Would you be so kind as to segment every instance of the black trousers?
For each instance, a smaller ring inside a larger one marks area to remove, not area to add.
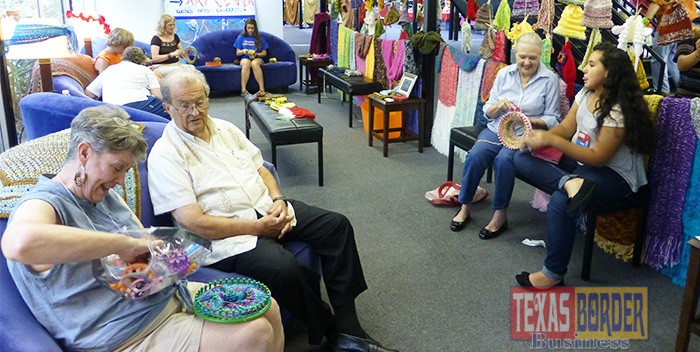
[[[320,344],[323,336],[332,330],[334,318],[328,304],[322,300],[318,274],[297,261],[295,257],[280,244],[293,241],[308,243],[321,260],[323,278],[331,304],[335,307],[351,302],[367,288],[355,242],[353,227],[344,215],[308,205],[300,201],[291,200],[298,224],[279,241],[269,237],[259,237],[256,246],[253,250],[230,257],[209,266],[225,272],[234,272],[251,277],[264,283],[270,288],[272,295],[282,306],[307,325],[310,344]]]

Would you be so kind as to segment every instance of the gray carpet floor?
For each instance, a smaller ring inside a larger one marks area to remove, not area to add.
[[[449,230],[449,222],[456,209],[435,207],[424,198],[424,193],[445,182],[447,159],[429,147],[419,155],[416,142],[390,144],[388,158],[382,156],[381,143],[375,140],[374,147],[368,147],[358,108],[353,129],[347,126],[347,103],[341,104],[337,94],[327,93],[320,105],[316,101],[316,96],[300,93],[296,84],[286,94],[291,101],[314,112],[324,129],[324,157],[325,187],[318,187],[316,144],[278,147],[278,170],[284,194],[346,215],[354,225],[357,243],[369,289],[357,298],[358,315],[364,327],[374,338],[402,351],[522,351],[531,349],[529,341],[510,339],[510,288],[515,285],[514,275],[524,270],[536,271],[541,268],[545,253],[544,248],[523,246],[523,238],[545,239],[545,216],[530,206],[534,188],[517,181],[508,214],[509,230],[496,239],[485,241],[478,238],[478,231],[491,219],[490,199],[473,207],[472,222],[458,234]],[[674,345],[683,290],[661,274],[644,265],[636,269],[595,247],[591,281],[580,280],[583,240],[578,238],[575,246],[566,281],[569,286],[592,287],[601,286],[648,287],[648,340],[631,340],[629,351],[671,351]],[[244,129],[244,106],[238,95],[212,97],[211,115],[228,120]],[[320,349],[307,345],[303,324],[291,324],[287,332],[287,351],[315,351]],[[254,125],[250,140],[260,147],[266,160],[271,158],[269,143]],[[700,351],[700,338],[691,338],[690,351]],[[311,30],[296,30],[298,37],[310,36]],[[462,162],[456,161],[455,176],[459,180]],[[308,50],[298,43],[298,54]],[[493,184],[481,184],[493,193]],[[285,25],[285,36],[291,30]]]

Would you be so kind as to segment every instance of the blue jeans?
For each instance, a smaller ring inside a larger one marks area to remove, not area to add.
[[[136,102],[132,102],[123,105],[125,106],[137,109],[155,114],[165,118],[169,120],[171,119],[170,115],[164,110],[162,100],[156,97],[152,96],[148,96],[147,100]]]
[[[596,186],[589,204],[594,206],[602,205],[622,199],[632,193],[630,186],[618,173],[607,167],[595,167],[579,164],[572,159],[564,156],[558,166],[533,156],[528,152],[517,152],[512,160],[518,173],[529,180],[540,189],[552,194],[547,210],[547,254],[542,271],[547,277],[556,280],[562,280],[567,270],[574,243],[576,230],[576,218],[567,216],[568,195],[563,189],[564,184],[571,178],[579,177],[596,182]],[[590,235],[594,235],[591,230]]]
[[[475,194],[477,187],[487,168],[493,163],[495,174],[495,190],[492,205],[492,210],[506,209],[509,204],[514,186],[515,176],[514,171],[513,160],[514,150],[504,148],[502,144],[498,138],[497,134],[486,128],[480,134],[477,141],[468,153],[465,161],[461,183],[461,190],[459,196],[459,202],[462,204],[469,204]]]
[[[653,78],[657,91],[665,93],[670,93],[670,81],[672,80],[677,88],[680,81],[680,72],[677,65],[678,64],[674,61],[678,42],[663,46],[656,45],[656,40],[658,36],[658,30],[653,36],[654,44],[653,49],[665,62],[664,76],[662,82],[657,82],[660,69],[660,64],[657,60],[653,60],[651,64]]]

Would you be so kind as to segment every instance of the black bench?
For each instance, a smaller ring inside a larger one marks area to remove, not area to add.
[[[356,95],[367,95],[372,93],[381,91],[383,89],[381,84],[363,76],[348,76],[343,73],[336,73],[332,70],[325,68],[318,68],[318,76],[319,82],[322,82],[323,88],[318,90],[318,103],[321,104],[321,91],[325,89],[329,84],[349,95],[349,127],[352,127],[352,121],[353,117],[352,108],[352,98]]]
[[[280,114],[262,102],[258,101],[254,95],[250,94],[244,97],[245,102],[246,132],[246,137],[249,138],[249,131],[251,127],[250,120],[251,116],[271,144],[272,156],[272,163],[278,168],[276,160],[276,147],[282,145],[288,145],[306,143],[318,143],[318,168],[319,186],[323,187],[323,127],[317,123],[314,119],[308,118],[296,118],[288,121],[276,119]]]

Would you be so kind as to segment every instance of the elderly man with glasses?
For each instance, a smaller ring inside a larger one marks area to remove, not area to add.
[[[149,187],[156,215],[170,212],[178,225],[213,240],[213,251],[205,265],[227,272],[234,272],[254,278],[267,284],[278,303],[307,324],[310,344],[320,344],[325,336],[337,351],[390,351],[368,336],[359,323],[355,307],[355,298],[367,288],[357,250],[352,226],[344,215],[315,207],[284,197],[271,173],[264,167],[261,153],[234,124],[208,116],[209,88],[202,74],[192,70],[179,70],[166,76],[161,82],[164,106],[172,118],[148,157]],[[323,277],[332,309],[322,300],[317,274],[299,263],[281,244],[290,241],[308,242],[321,259]]]

